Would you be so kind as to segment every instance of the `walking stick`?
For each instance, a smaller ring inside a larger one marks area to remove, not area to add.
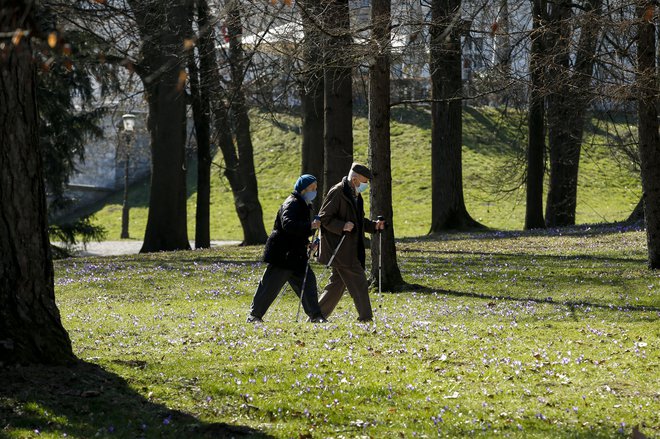
[[[328,263],[327,262],[326,268],[329,268],[334,260],[342,244],[343,243],[347,233],[345,230],[342,234],[342,237],[338,245],[332,255]]]
[[[296,316],[296,322],[298,322],[300,313],[301,306],[303,301],[303,297],[305,289],[307,277],[309,270],[309,261],[312,252],[312,248],[310,248],[307,253],[306,267],[301,289],[300,298],[299,304]],[[313,235],[312,240],[313,245],[316,240],[316,236],[319,229],[316,229]],[[317,214],[314,218],[314,220],[319,220],[320,218]]]

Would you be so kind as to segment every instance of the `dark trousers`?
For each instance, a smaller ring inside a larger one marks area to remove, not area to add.
[[[332,313],[342,296],[345,289],[347,289],[353,300],[358,314],[358,319],[362,321],[370,321],[373,317],[372,309],[368,292],[368,281],[362,267],[358,263],[356,266],[344,267],[333,266],[332,273],[321,297],[319,305],[323,314],[326,318]]]
[[[304,273],[298,273],[291,270],[268,264],[256,291],[251,305],[250,314],[256,317],[262,318],[275,299],[287,281],[299,298],[302,288]],[[302,305],[305,312],[310,318],[321,317],[321,311],[318,303],[317,284],[315,275],[311,268],[308,268],[305,284],[305,290],[303,296]]]

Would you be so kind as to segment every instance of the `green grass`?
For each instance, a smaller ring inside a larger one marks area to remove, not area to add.
[[[508,230],[522,229],[524,223],[525,195],[522,177],[526,125],[519,114],[510,111],[506,116],[493,108],[466,108],[464,112],[464,136],[463,159],[464,183],[466,205],[474,218],[492,228]],[[430,114],[422,109],[395,109],[391,125],[394,222],[398,237],[422,236],[429,231],[431,220]],[[577,223],[599,223],[625,220],[637,203],[641,193],[639,176],[611,152],[612,137],[595,125],[586,136],[580,167],[577,212]],[[300,172],[300,156],[301,138],[294,129],[300,125],[300,119],[284,114],[275,115],[279,123],[274,123],[270,115],[254,111],[252,115],[253,138],[260,199],[263,208],[265,225],[268,231],[280,203],[287,196]],[[213,170],[211,200],[211,238],[217,239],[241,240],[243,234],[234,209],[231,192],[225,179],[220,177],[222,158],[218,153]],[[133,186],[130,194],[131,212],[130,230],[133,239],[142,239],[146,225],[148,201],[148,181]],[[117,194],[106,204],[96,208],[96,222],[109,230],[107,239],[114,240],[120,236],[121,194]],[[356,116],[354,123],[355,160],[367,162],[367,119]],[[196,172],[194,161],[189,167],[188,225],[190,238],[194,238],[196,192],[195,187]]]
[[[86,362],[73,369],[30,368],[4,369],[0,375],[0,437],[53,437],[214,437],[236,426],[276,437],[559,437],[629,437],[635,424],[649,437],[660,437],[660,277],[645,268],[645,234],[639,231],[601,226],[550,233],[503,233],[447,236],[440,240],[408,239],[398,242],[400,267],[406,281],[419,285],[395,294],[371,294],[376,319],[374,324],[359,324],[350,298],[345,296],[328,324],[294,323],[297,302],[290,290],[267,312],[265,325],[244,324],[248,308],[264,266],[258,262],[262,247],[224,247],[212,250],[105,258],[73,259],[56,262],[56,294],[63,322],[71,337],[76,355]],[[321,286],[329,275],[314,264]]]

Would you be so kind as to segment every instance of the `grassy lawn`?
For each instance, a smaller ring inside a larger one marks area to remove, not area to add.
[[[466,108],[464,112],[463,163],[465,199],[468,210],[475,219],[492,228],[508,230],[522,229],[525,215],[525,190],[523,179],[526,123],[519,113],[510,111],[506,116],[492,108]],[[431,222],[431,148],[430,116],[429,111],[397,108],[393,113],[391,125],[394,221],[398,237],[422,236],[428,232]],[[586,135],[580,165],[577,212],[577,223],[594,223],[620,221],[628,217],[639,200],[641,192],[639,175],[632,171],[626,160],[616,155],[611,146],[616,136],[607,132],[600,125],[591,127]],[[301,135],[297,134],[301,119],[289,115],[261,113],[254,111],[251,118],[260,199],[263,208],[265,224],[268,232],[280,203],[287,196],[300,172]],[[211,204],[211,239],[242,240],[242,232],[233,204],[233,198],[226,179],[219,177],[223,162],[221,154],[216,154],[212,177]],[[148,181],[134,185],[130,193],[131,212],[130,227],[132,239],[142,239],[146,225],[148,201]],[[119,240],[121,221],[121,193],[95,208],[96,222],[108,229],[108,240]],[[368,127],[367,118],[355,117],[354,122],[355,160],[367,162]],[[188,169],[188,218],[189,238],[194,239],[196,191],[196,164],[191,162]]]
[[[0,378],[0,438],[35,437],[221,437],[244,432],[283,438],[334,437],[628,437],[636,424],[647,437],[660,437],[660,276],[645,269],[645,234],[640,231],[601,226],[544,233],[493,232],[480,235],[448,235],[435,240],[410,238],[398,242],[400,267],[407,282],[418,285],[398,294],[371,294],[376,318],[374,324],[359,324],[351,301],[346,295],[328,324],[294,323],[297,303],[289,289],[266,315],[266,324],[244,324],[250,300],[264,267],[259,261],[261,247],[224,247],[212,250],[107,258],[73,259],[56,262],[56,294],[62,317],[82,364],[72,369],[23,368],[4,370]],[[321,286],[329,275],[315,265]]]

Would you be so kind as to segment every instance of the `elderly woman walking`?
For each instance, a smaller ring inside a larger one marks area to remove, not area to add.
[[[263,259],[268,265],[257,288],[251,306],[247,322],[261,322],[264,315],[287,281],[299,298],[302,292],[302,304],[305,312],[313,323],[325,322],[318,303],[317,284],[315,275],[308,264],[309,238],[320,225],[319,220],[312,220],[311,202],[316,197],[317,189],[316,178],[308,173],[298,178],[291,193],[281,206],[276,217],[273,230],[266,242]]]

